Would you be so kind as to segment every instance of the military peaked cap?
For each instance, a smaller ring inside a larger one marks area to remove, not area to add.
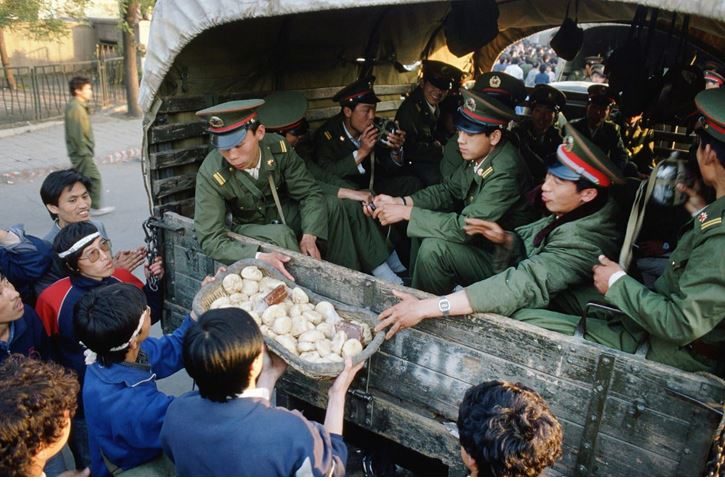
[[[279,91],[271,94],[264,99],[265,104],[258,108],[257,112],[259,121],[269,130],[278,132],[292,130],[303,123],[307,107],[307,100],[304,94],[298,91]]]
[[[603,151],[568,123],[565,126],[565,136],[562,143],[557,149],[557,158],[558,162],[549,168],[549,173],[562,179],[575,181],[583,178],[600,187],[609,187],[613,183],[624,183],[622,174],[615,164],[611,162]]]
[[[477,79],[471,90],[477,93],[491,96],[513,109],[518,105],[524,104],[527,94],[524,82],[510,75],[499,72],[486,72]]]
[[[695,96],[695,104],[697,108],[703,116],[700,128],[714,138],[721,142],[725,142],[725,89],[721,88],[717,89],[710,89],[702,91]]]
[[[423,79],[429,82],[436,87],[442,90],[450,90],[460,85],[461,79],[464,73],[459,69],[444,62],[433,60],[424,60],[422,63]]]
[[[708,70],[704,72],[704,78],[706,82],[711,82],[717,84],[719,89],[721,87],[725,84],[725,77],[716,70]]]
[[[223,150],[231,149],[241,143],[245,137],[248,129],[254,122],[257,115],[256,109],[265,102],[260,99],[251,99],[226,102],[199,111],[195,114],[207,122],[207,130],[211,135],[211,143],[217,148]]]
[[[585,64],[591,64],[589,65],[597,64],[601,64],[603,61],[603,57],[597,55],[595,56],[589,56],[585,57]]]
[[[376,95],[373,89],[375,78],[374,76],[369,76],[357,80],[344,87],[333,96],[332,100],[339,103],[342,106],[353,107],[359,103],[368,104],[377,104],[380,100]]]
[[[557,89],[546,84],[539,84],[534,87],[534,89],[528,98],[529,104],[532,106],[540,104],[548,106],[556,111],[558,111],[566,105],[566,97],[564,93]]]
[[[600,105],[609,106],[617,102],[616,93],[605,84],[593,84],[588,89],[588,102]]]
[[[456,128],[470,134],[475,134],[483,132],[489,127],[504,126],[510,121],[516,119],[515,112],[511,108],[492,97],[484,94],[480,95],[474,92],[462,90],[463,104],[458,110],[458,114],[456,117]]]

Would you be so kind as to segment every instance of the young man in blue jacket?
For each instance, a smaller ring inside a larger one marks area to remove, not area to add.
[[[159,436],[167,408],[174,398],[159,391],[156,385],[156,379],[167,377],[183,368],[182,341],[185,333],[192,324],[191,316],[187,315],[180,327],[171,334],[160,338],[150,338],[151,318],[145,294],[137,287],[123,282],[90,291],[78,302],[74,323],[75,331],[79,341],[88,348],[85,353],[87,366],[83,388],[83,397],[91,457],[91,471],[94,476],[110,476],[153,461],[157,469],[169,469],[163,462]],[[171,470],[154,472],[159,475],[174,475]]]
[[[50,357],[50,344],[41,322],[32,307],[24,304],[19,293],[5,275],[0,270],[0,364],[12,353],[22,354],[26,356],[37,356],[47,361]]]
[[[269,397],[276,382],[287,366],[278,356],[265,355],[263,335],[247,311],[236,308],[208,310],[190,329],[184,340],[184,361],[187,371],[198,385],[200,391],[188,393],[176,399],[169,407],[161,433],[161,443],[166,454],[175,462],[178,476],[344,476],[348,451],[342,437],[345,396],[349,386],[362,363],[353,367],[350,359],[346,359],[345,368],[330,388],[328,404],[324,426],[307,420],[300,412],[272,406]]]

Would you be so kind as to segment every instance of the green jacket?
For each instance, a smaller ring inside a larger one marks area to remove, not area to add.
[[[649,332],[651,348],[648,358],[689,370],[712,370],[712,363],[693,354],[686,346],[696,340],[719,349],[721,360],[725,341],[725,225],[725,197],[721,197],[710,205],[692,221],[692,229],[684,234],[670,258],[670,263],[661,277],[655,282],[654,290],[650,290],[629,276],[625,276],[615,282],[604,297],[628,315],[624,325],[630,330],[639,329]]]
[[[65,138],[68,155],[71,159],[86,158],[88,157],[93,158],[94,152],[94,137],[90,121],[88,105],[74,96],[67,104],[65,110]]]
[[[508,230],[531,221],[535,215],[527,204],[524,195],[531,187],[530,177],[526,168],[515,147],[506,141],[489,154],[475,174],[470,163],[463,168],[459,168],[451,179],[441,184],[434,185],[417,192],[411,196],[414,203],[407,231],[409,237],[431,237],[461,243],[475,240],[477,236],[471,237],[466,235],[463,229],[467,217],[478,218],[497,222]],[[461,212],[451,212],[455,207],[457,201],[463,201],[464,207]]]
[[[442,157],[442,145],[445,141],[435,144],[437,137],[438,107],[435,114],[432,113],[423,95],[422,89],[419,85],[400,105],[395,117],[401,127],[406,133],[406,140],[404,146],[406,161],[414,163],[439,163]]]
[[[562,138],[558,130],[552,126],[542,135],[538,137],[534,136],[530,119],[525,119],[518,125],[512,129],[512,134],[516,136],[519,149],[528,167],[533,179],[535,185],[543,182],[547,172],[550,156],[555,154],[558,147],[562,142]]]
[[[256,246],[247,246],[228,238],[225,233],[229,230],[225,223],[227,210],[232,213],[232,226],[243,224],[269,224],[280,220],[268,180],[270,173],[273,177],[286,218],[291,204],[298,204],[301,216],[301,231],[327,240],[327,215],[322,194],[315,180],[306,169],[303,161],[282,137],[268,132],[260,142],[261,155],[259,176],[256,180],[246,172],[231,167],[216,149],[207,155],[198,172],[196,182],[194,223],[197,236],[202,248],[207,255],[216,259],[239,259],[245,257],[254,257]]]
[[[536,235],[556,219],[551,215],[515,230],[512,257],[508,263],[509,267],[495,275],[471,285],[465,289],[470,303],[475,312],[491,312],[507,316],[522,308],[545,308],[556,294],[578,284],[592,282],[592,268],[598,261],[599,254],[614,255],[618,246],[615,234],[615,203],[610,199],[603,207],[591,214],[562,224],[553,229],[538,246],[533,245]]]

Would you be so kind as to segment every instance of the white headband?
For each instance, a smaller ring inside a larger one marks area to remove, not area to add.
[[[138,326],[131,336],[127,342],[118,346],[110,348],[108,352],[114,352],[121,351],[125,349],[129,346],[131,341],[135,339],[140,333],[143,327],[144,323],[144,319],[146,312],[146,308],[140,317]],[[95,363],[97,358],[97,353],[96,353],[90,349],[86,349],[84,352],[85,360],[85,364],[88,365]]]
[[[84,237],[79,240],[75,243],[68,249],[58,254],[59,258],[64,259],[70,255],[75,253],[85,247],[96,238],[101,236],[100,232],[95,232]]]

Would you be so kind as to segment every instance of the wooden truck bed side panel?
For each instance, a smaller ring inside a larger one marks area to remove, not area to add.
[[[565,454],[554,470],[565,475],[698,475],[702,471],[719,418],[700,406],[667,393],[667,387],[708,403],[723,399],[723,387],[707,378],[684,372],[571,337],[562,336],[495,315],[485,314],[460,318],[430,320],[401,333],[382,345],[380,352],[371,358],[368,384],[373,397],[372,406],[360,399],[350,398],[346,417],[355,423],[458,468],[458,443],[444,423],[456,420],[458,403],[469,385],[496,378],[519,381],[539,391],[562,422],[565,432]],[[193,220],[168,212],[163,222],[180,231],[164,230],[168,267],[165,330],[173,327],[188,309],[203,277],[215,271],[216,263],[203,254],[193,236]],[[289,269],[299,283],[327,297],[378,312],[395,302],[390,286],[364,274],[286,251],[294,258]],[[326,404],[326,386],[290,371],[280,386],[285,393],[322,408]],[[422,298],[428,294],[408,289]],[[265,245],[250,239],[235,236],[248,242]]]

